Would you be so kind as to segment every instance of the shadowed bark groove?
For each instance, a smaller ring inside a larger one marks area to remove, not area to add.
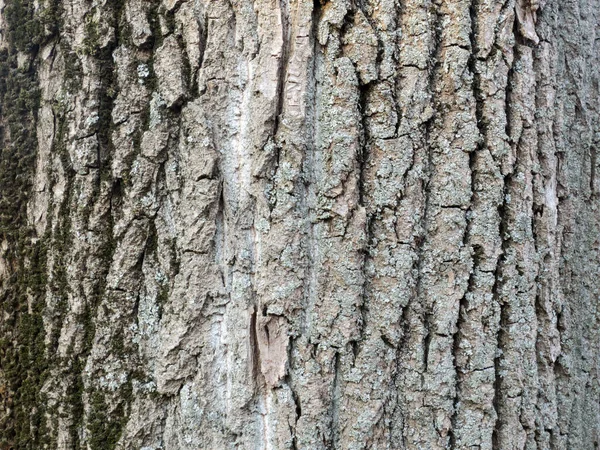
[[[8,449],[308,449],[597,449],[600,437],[600,359],[598,163],[600,136],[599,11],[594,1],[399,0],[122,0],[102,3],[77,0],[5,0],[0,9],[0,450]]]

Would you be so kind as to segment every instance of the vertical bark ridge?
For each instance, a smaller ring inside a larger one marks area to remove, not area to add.
[[[508,137],[505,132],[507,121],[505,113],[507,103],[506,92],[512,55],[512,36],[506,34],[506,29],[511,30],[514,14],[510,7],[492,2],[473,2],[471,6],[471,52],[470,70],[473,74],[473,94],[476,100],[476,122],[481,140],[476,151],[471,154],[472,186],[472,202],[468,214],[467,242],[473,258],[469,287],[463,301],[459,328],[456,338],[456,357],[459,393],[457,399],[453,430],[454,446],[459,448],[466,444],[479,445],[483,448],[492,448],[492,436],[497,416],[494,406],[495,362],[497,350],[497,335],[500,321],[499,306],[494,300],[495,274],[502,249],[502,234],[499,210],[503,203],[503,163],[509,152]],[[511,164],[504,164],[511,171]]]

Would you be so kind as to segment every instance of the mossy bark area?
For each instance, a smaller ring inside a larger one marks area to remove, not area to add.
[[[599,13],[594,1],[392,0],[118,1],[4,0],[0,14],[0,449],[176,450],[219,449],[596,449],[600,443],[599,206],[596,151],[600,141]]]
[[[44,397],[40,389],[46,378],[48,366],[44,341],[45,333],[42,318],[44,307],[43,293],[47,282],[46,251],[46,235],[37,236],[27,218],[27,207],[35,165],[37,143],[36,124],[40,102],[40,92],[36,69],[37,52],[46,38],[40,29],[43,25],[42,19],[35,14],[33,2],[24,1],[5,5],[2,11],[2,44],[0,51],[0,230],[0,389],[0,448],[34,448],[41,445],[47,431],[45,419]]]

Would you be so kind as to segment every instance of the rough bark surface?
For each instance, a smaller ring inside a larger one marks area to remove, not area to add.
[[[0,0],[0,449],[179,450],[218,449],[598,449],[600,437],[600,223],[597,149],[600,142],[600,8],[596,0],[153,0]]]

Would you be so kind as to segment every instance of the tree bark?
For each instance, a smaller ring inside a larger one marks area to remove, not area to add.
[[[600,142],[600,14],[595,0],[315,0],[113,0],[1,0],[0,13],[0,449],[178,450],[219,449],[598,449],[600,439],[600,225],[597,147]]]

